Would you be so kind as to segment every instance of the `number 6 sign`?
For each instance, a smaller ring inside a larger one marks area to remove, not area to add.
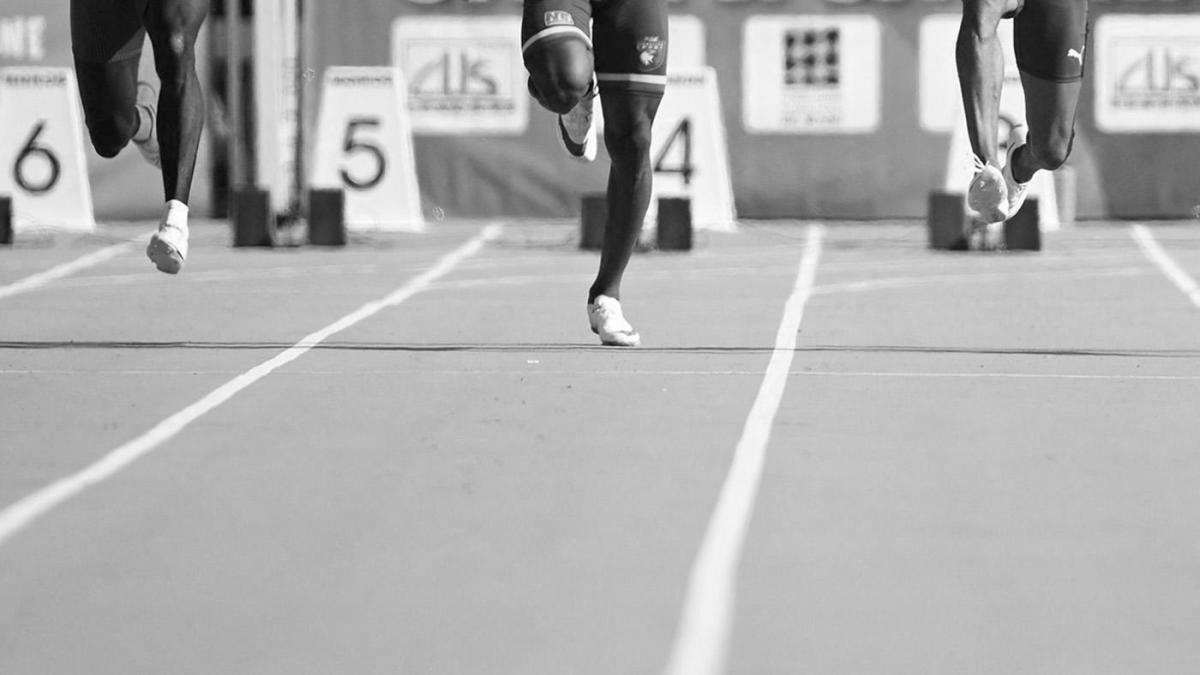
[[[348,230],[370,230],[423,231],[424,225],[416,176],[411,125],[405,95],[405,83],[399,70],[391,67],[331,67],[326,72],[318,121],[311,182],[314,187],[345,190],[345,220]]]
[[[81,117],[74,74],[70,68],[45,68],[16,67],[0,69],[0,138],[0,193],[13,197],[15,229],[31,228],[87,232],[95,228],[90,187],[86,171]]]

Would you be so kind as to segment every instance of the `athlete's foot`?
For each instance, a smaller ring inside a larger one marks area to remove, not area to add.
[[[157,138],[157,126],[156,122],[158,93],[152,84],[145,81],[140,81],[137,88],[136,108],[140,122],[138,130],[133,139],[135,145],[148,163],[157,168],[161,168],[161,158],[159,144]]]
[[[970,209],[978,213],[981,220],[987,223],[994,223],[1006,221],[1009,215],[1005,179],[1001,170],[991,165],[981,165],[976,159],[977,171],[971,181],[967,197],[967,203]]]
[[[1021,208],[1027,198],[1032,177],[1024,182],[1018,182],[1014,175],[1014,159],[1018,150],[1025,146],[1027,130],[1025,126],[1021,125],[1013,128],[1010,135],[1009,146],[1006,163],[1002,173],[1004,180],[1007,194],[1009,218],[1015,216]]]
[[[597,85],[594,79],[591,89],[576,105],[571,111],[558,116],[558,127],[564,146],[571,157],[582,161],[591,162],[597,157],[597,136],[594,123],[594,107],[597,94]]]
[[[640,342],[640,337],[623,315],[619,301],[609,296],[598,295],[587,307],[591,330],[599,336],[602,344],[612,346],[637,346]]]
[[[186,259],[188,250],[188,206],[180,201],[171,199],[166,206],[166,213],[157,232],[152,235],[146,250],[147,257],[154,263],[158,270],[170,274],[177,274],[181,269]]]

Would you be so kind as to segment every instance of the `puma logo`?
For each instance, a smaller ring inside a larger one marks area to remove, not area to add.
[[[1073,48],[1068,50],[1067,57],[1077,59],[1081,66],[1083,61],[1083,55],[1082,51],[1078,51]]]

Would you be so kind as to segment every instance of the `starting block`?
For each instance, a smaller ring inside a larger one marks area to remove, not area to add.
[[[235,188],[231,196],[230,213],[234,236],[233,246],[238,247],[272,247],[276,240],[276,226],[274,214],[270,202],[270,195],[267,190],[254,187]]]
[[[639,249],[644,250],[654,248],[664,251],[684,251],[691,250],[693,243],[693,225],[690,199],[678,197],[660,197],[657,201],[657,223],[653,248],[640,242]],[[580,242],[580,248],[584,250],[600,250],[603,245],[604,231],[607,218],[607,207],[605,193],[585,194],[582,199]]]
[[[940,191],[930,192],[928,207],[928,221],[929,247],[936,250],[1018,250],[1041,251],[1041,232],[1039,203],[1037,197],[1029,197],[1018,213],[999,227],[992,228],[975,220],[967,210],[964,194]]]
[[[340,189],[322,189],[312,188],[309,192],[308,240],[310,244],[320,246],[344,246],[347,242],[347,235],[345,223],[345,193]]]

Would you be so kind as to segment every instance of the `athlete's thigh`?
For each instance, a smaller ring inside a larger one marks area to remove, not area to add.
[[[70,0],[70,23],[73,53],[78,61],[99,64],[135,59],[140,56],[145,34],[143,22],[146,0]]]
[[[532,72],[545,65],[546,59],[552,59],[557,55],[564,57],[591,49],[591,25],[592,12],[589,0],[526,0],[523,9],[521,35],[522,50],[527,68]]]
[[[620,90],[661,96],[666,84],[666,70],[668,54],[668,24],[666,0],[596,0],[594,4],[593,38],[595,45],[595,67],[602,97],[607,90]]]

